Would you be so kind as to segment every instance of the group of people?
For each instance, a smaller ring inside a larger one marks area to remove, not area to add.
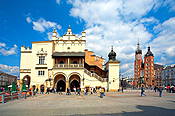
[[[165,88],[168,93],[175,93],[175,86],[173,85],[170,86],[170,85],[166,86]]]
[[[96,94],[98,91],[100,94],[100,98],[104,98],[102,97],[105,96],[105,88],[99,88],[87,87],[82,89],[79,87],[75,88],[77,87],[72,87],[74,88],[67,88],[66,91],[66,95],[71,95],[72,93],[76,95],[80,95],[84,93],[84,95],[86,95],[91,94],[89,95],[93,94]],[[58,89],[54,88],[50,89],[51,88],[46,88],[46,93],[45,90],[44,86],[41,86],[40,89],[40,94],[44,94],[45,92],[45,94],[54,93],[59,93],[61,95],[63,94],[61,90],[63,89],[61,88],[56,88]],[[33,92],[36,94],[38,93],[39,89],[37,88],[33,88]]]
[[[159,97],[162,97],[163,87],[161,86],[157,87],[156,85],[154,88],[155,93],[156,92],[158,91],[159,93]],[[146,96],[145,91],[145,89],[143,85],[141,88],[141,96]]]
[[[5,89],[2,87],[0,87],[0,92],[3,92]]]

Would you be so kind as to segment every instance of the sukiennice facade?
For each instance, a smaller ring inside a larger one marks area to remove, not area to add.
[[[34,87],[40,89],[41,86],[44,86],[46,88],[54,88],[60,91],[66,91],[67,88],[73,89],[74,87],[78,88],[78,87],[82,88],[89,87],[103,87],[109,91],[117,91],[119,88],[119,66],[120,62],[116,58],[116,54],[112,48],[108,56],[109,58],[105,64],[103,58],[95,55],[92,51],[85,50],[86,42],[86,32],[82,32],[81,37],[78,37],[72,33],[72,29],[69,27],[67,30],[66,34],[61,37],[57,37],[57,33],[55,29],[52,34],[52,40],[48,41],[42,41],[32,42],[32,48],[27,48],[23,46],[21,48],[20,71],[20,80],[25,82],[28,88]]]

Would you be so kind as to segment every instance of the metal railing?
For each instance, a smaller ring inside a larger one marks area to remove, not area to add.
[[[54,68],[84,68],[84,64],[56,64],[55,63]]]
[[[9,101],[13,101],[12,100],[24,98],[25,100],[28,96],[29,97],[29,93],[29,92],[21,92],[9,93],[11,94],[3,92],[1,93],[0,94],[0,103],[4,104],[5,103]],[[31,95],[30,96],[32,96],[36,95],[32,92],[30,92],[30,93]],[[27,94],[28,94],[28,95],[27,96]]]
[[[94,77],[98,80],[103,82],[107,82],[107,78],[103,78],[98,75],[95,73],[91,73],[89,70],[85,69],[84,68],[84,72],[88,75],[92,77]]]

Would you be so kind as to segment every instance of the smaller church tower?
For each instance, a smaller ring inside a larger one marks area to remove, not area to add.
[[[148,46],[148,50],[144,57],[144,77],[146,84],[147,87],[153,87],[154,85],[154,80],[155,82],[154,75],[154,56],[150,49],[150,46]]]
[[[119,67],[120,63],[117,59],[116,61],[116,54],[113,50],[113,48],[112,46],[111,52],[108,54],[109,60],[107,63],[108,77],[108,83],[107,87],[108,91],[117,91],[119,88]]]
[[[143,65],[142,56],[142,50],[140,49],[140,45],[138,41],[136,52],[135,50],[135,54],[134,69],[134,86],[137,87],[139,86],[139,82],[141,75],[142,63]]]
[[[57,36],[58,34],[55,28],[52,33],[52,40],[57,40]]]

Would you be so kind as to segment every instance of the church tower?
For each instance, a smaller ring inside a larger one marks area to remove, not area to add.
[[[135,50],[135,55],[134,68],[134,83],[133,83],[135,87],[136,87],[140,86],[137,84],[139,84],[139,80],[141,75],[141,71],[143,62],[142,57],[142,50],[140,49],[140,45],[138,41],[136,52]]]
[[[153,87],[155,85],[154,82],[155,81],[154,76],[154,56],[150,49],[150,46],[148,46],[148,50],[144,57],[144,79],[147,87]]]
[[[111,52],[108,54],[109,60],[107,63],[107,68],[106,66],[108,73],[108,82],[107,87],[108,91],[117,91],[119,88],[119,67],[120,63],[117,59],[116,61],[116,54],[113,50],[113,48],[112,46]]]

